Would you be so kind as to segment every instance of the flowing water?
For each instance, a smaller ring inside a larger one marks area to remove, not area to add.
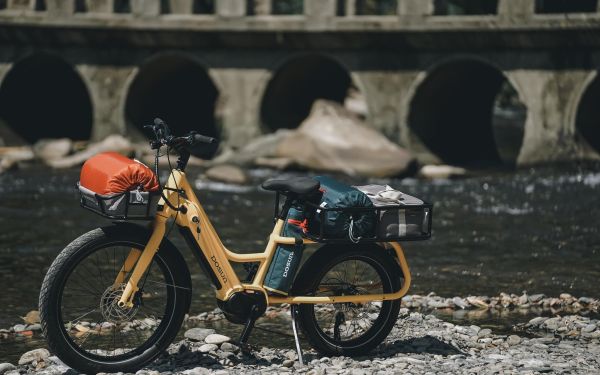
[[[482,172],[464,179],[427,181],[419,179],[387,180],[343,179],[352,183],[385,183],[434,203],[434,232],[430,241],[406,243],[404,248],[414,278],[410,293],[426,294],[433,291],[442,296],[469,295],[495,295],[501,292],[520,293],[524,290],[554,296],[564,292],[579,296],[600,297],[597,287],[600,276],[600,165],[577,166]],[[111,222],[79,207],[75,183],[78,178],[78,170],[56,171],[44,168],[31,168],[0,175],[0,328],[7,328],[19,322],[19,317],[36,308],[39,288],[46,270],[61,249],[82,233]],[[273,195],[257,188],[260,182],[274,172],[254,169],[252,176],[253,184],[246,188],[196,180],[197,193],[227,247],[237,251],[261,251],[271,230]],[[195,314],[215,308],[213,292],[189,251],[183,250],[193,275],[194,297],[191,312]],[[514,314],[483,315],[478,318],[446,315],[445,319],[488,326],[500,331],[505,330],[515,322],[527,320],[531,316]],[[39,337],[0,341],[0,360],[16,361],[22,352],[44,345]],[[253,344],[292,347],[292,339],[257,331],[250,340]],[[239,334],[241,327],[222,322],[210,323],[229,335]],[[175,230],[169,236],[178,247],[185,249],[184,243]],[[276,320],[265,324],[289,332],[287,325]],[[189,170],[189,177],[199,176],[199,170]]]

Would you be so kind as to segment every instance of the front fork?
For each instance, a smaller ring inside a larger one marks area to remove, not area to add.
[[[159,248],[165,233],[166,222],[167,218],[157,215],[155,220],[152,234],[143,251],[132,248],[121,269],[117,275],[114,282],[113,287],[116,287],[124,282],[126,275],[134,269],[117,304],[120,308],[129,308],[133,307],[133,299],[139,289],[138,284],[141,278],[146,271],[152,260]]]

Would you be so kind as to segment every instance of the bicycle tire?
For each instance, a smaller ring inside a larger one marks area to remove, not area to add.
[[[326,245],[321,248],[305,263],[296,279],[293,291],[293,295],[315,295],[321,281],[329,271],[346,261],[360,261],[372,266],[381,279],[382,285],[382,292],[389,293],[396,291],[401,287],[403,280],[402,272],[394,256],[379,246],[372,244],[365,245],[352,245],[348,247],[343,245]],[[327,335],[317,320],[315,311],[317,307],[312,304],[300,304],[298,310],[298,320],[304,334],[311,346],[317,350],[320,354],[328,356],[356,356],[363,355],[372,350],[386,338],[396,322],[400,307],[400,300],[393,300],[383,301],[379,310],[379,315],[370,328],[363,334],[347,341],[337,340]]]
[[[163,240],[153,261],[161,262],[161,270],[172,284],[165,286],[173,303],[165,307],[165,313],[155,332],[143,346],[113,357],[119,359],[103,359],[78,347],[70,337],[61,316],[62,293],[68,278],[75,268],[96,250],[112,244],[121,244],[143,249],[151,234],[151,232],[135,224],[121,223],[114,225],[95,229],[79,237],[61,251],[50,267],[44,279],[39,298],[39,306],[42,331],[48,343],[49,349],[66,364],[76,370],[86,373],[111,372],[134,372],[153,360],[166,349],[175,337],[189,308],[191,300],[191,280],[188,268],[181,254],[167,239]]]

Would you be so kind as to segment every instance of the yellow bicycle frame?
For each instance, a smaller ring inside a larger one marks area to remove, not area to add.
[[[181,211],[174,210],[161,199],[158,204],[163,209],[157,212],[153,225],[153,233],[143,251],[132,249],[115,280],[114,285],[124,284],[126,275],[132,271],[118,304],[122,307],[132,307],[134,294],[138,291],[138,283],[150,264],[165,234],[167,219],[174,218],[177,225],[189,228],[202,254],[197,254],[205,258],[222,287],[216,290],[216,297],[224,302],[235,292],[245,291],[264,294],[268,305],[287,303],[291,304],[356,303],[400,299],[407,293],[411,282],[410,272],[401,246],[396,242],[379,243],[384,248],[392,248],[395,252],[404,277],[404,282],[401,288],[393,293],[335,296],[270,296],[263,285],[264,279],[277,246],[281,244],[295,244],[296,238],[281,236],[284,220],[278,219],[270,236],[264,252],[243,254],[230,251],[224,246],[183,172],[174,168],[163,191],[167,200],[175,207],[186,207]],[[258,269],[252,283],[241,283],[230,262],[233,262],[260,262]],[[304,239],[304,244],[315,244],[312,240]]]

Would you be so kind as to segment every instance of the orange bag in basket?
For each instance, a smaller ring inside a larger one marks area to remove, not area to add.
[[[133,190],[140,188],[143,191],[155,191],[159,189],[159,185],[158,180],[154,172],[148,167],[142,163],[128,158],[115,152],[106,152],[94,156],[85,162],[82,168],[80,178],[80,185],[83,187],[101,195],[111,195]]]

